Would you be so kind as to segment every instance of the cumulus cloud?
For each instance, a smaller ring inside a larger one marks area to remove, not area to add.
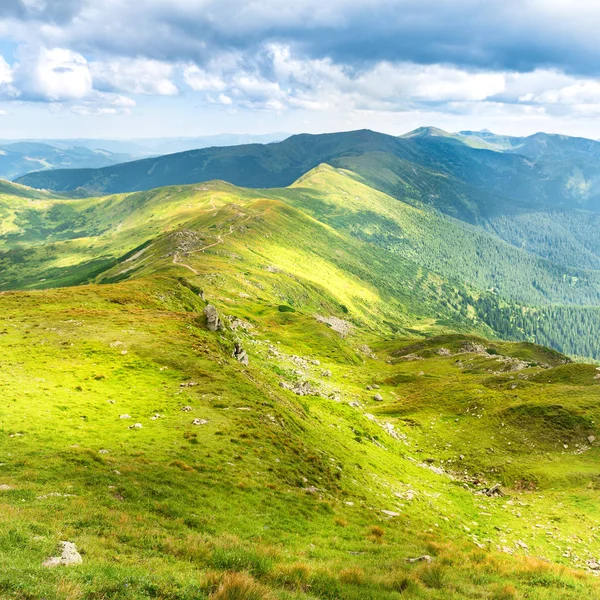
[[[362,111],[463,114],[509,114],[514,116],[593,113],[600,104],[600,37],[600,5],[590,0],[461,0],[295,0],[151,0],[2,0],[0,7],[0,35],[11,37],[20,48],[11,64],[0,59],[0,97],[55,104],[62,103],[81,114],[107,114],[134,110],[134,105],[119,105],[120,99],[132,96],[194,96],[209,105],[244,110]]]
[[[22,99],[43,100],[54,102],[84,98],[90,94],[93,88],[91,74],[87,60],[80,54],[65,48],[37,48],[31,50],[25,49],[21,54],[14,70],[14,79]]]
[[[167,96],[176,95],[179,91],[172,79],[174,69],[171,64],[155,60],[136,58],[138,59],[123,59],[104,62],[95,62],[90,65],[93,77],[94,87],[99,90],[117,92],[125,92],[135,94],[142,94]]]

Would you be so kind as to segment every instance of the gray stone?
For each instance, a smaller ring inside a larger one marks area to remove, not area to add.
[[[211,304],[210,304],[205,307],[204,313],[207,319],[207,328],[211,331],[215,332],[223,329],[223,325],[219,317],[217,309]]]
[[[82,564],[82,558],[77,549],[74,543],[66,541],[60,541],[61,555],[57,557],[49,557],[43,564],[42,566],[50,568],[61,566],[68,566]]]
[[[249,360],[248,356],[246,352],[239,343],[236,343],[233,351],[232,356],[236,359],[242,364],[246,366],[249,364]]]
[[[382,398],[381,394],[376,394],[373,396],[373,400],[380,402],[383,401],[383,396]]]

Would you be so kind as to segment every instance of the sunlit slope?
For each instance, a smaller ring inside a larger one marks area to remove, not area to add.
[[[567,364],[561,355],[535,346],[490,342],[464,335],[376,341],[377,299],[365,283],[327,271],[329,286],[309,280],[308,271],[285,258],[271,270],[260,269],[261,255],[243,254],[242,234],[230,234],[226,245],[184,257],[198,274],[179,263],[176,277],[142,274],[121,283],[0,295],[0,348],[1,352],[0,469],[0,593],[8,597],[224,598],[217,590],[241,586],[261,598],[301,599],[500,598],[596,598],[597,582],[580,571],[600,550],[592,529],[597,526],[597,447],[589,436],[598,436],[600,409],[595,367]],[[74,542],[83,554],[83,566],[49,571],[41,565],[63,538]],[[335,295],[343,284],[353,327],[345,337],[317,318],[343,314]],[[269,201],[256,208],[255,218],[284,219],[293,211]],[[206,302],[215,304],[225,325],[221,332],[208,332],[203,312]],[[250,365],[246,368],[230,356],[236,340],[249,352]],[[274,241],[250,219],[244,223],[264,239],[263,253]],[[297,396],[287,388],[307,381],[313,395]],[[480,491],[499,482],[504,495],[488,497]],[[229,222],[248,218],[229,206]],[[153,250],[172,248],[166,235]],[[432,562],[406,563],[427,553]],[[362,319],[351,317],[368,300]]]

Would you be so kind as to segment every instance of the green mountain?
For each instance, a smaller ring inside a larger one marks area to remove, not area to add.
[[[513,246],[487,231],[423,204],[404,202],[364,183],[360,174],[322,164],[285,189],[256,190],[213,182],[92,198],[66,199],[6,183],[0,196],[0,383],[3,401],[0,405],[0,598],[303,599],[595,599],[600,591],[595,571],[600,548],[597,537],[600,380],[595,366],[571,362],[566,355],[531,343],[501,341],[502,328],[537,327],[579,341],[575,319],[597,309],[573,304],[526,306],[477,284],[492,275],[515,295],[530,277],[537,283],[522,294],[564,295],[577,288],[555,264]],[[51,569],[43,566],[62,540],[76,544],[82,564]],[[558,324],[543,318],[544,311],[565,310]],[[597,293],[592,271],[581,294]],[[600,321],[595,312],[585,324],[592,333]]]

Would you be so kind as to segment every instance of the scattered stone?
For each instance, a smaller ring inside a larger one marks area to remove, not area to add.
[[[596,560],[591,559],[586,561],[586,565],[587,565],[589,569],[594,570],[600,570],[600,563]]]
[[[192,422],[193,425],[197,425],[198,426],[202,425],[206,425],[209,421],[206,419],[195,418]]]
[[[183,412],[190,412],[192,411],[192,407],[190,406],[185,406],[181,408],[182,413]]]
[[[107,400],[107,403],[114,404],[115,404],[115,401],[113,400]]]
[[[295,394],[300,396],[319,395],[319,394],[312,386],[309,381],[304,381],[296,384],[292,389]]]
[[[374,389],[373,388],[371,385],[367,385],[366,388],[366,390],[370,391]]]
[[[82,558],[77,549],[74,543],[66,541],[61,541],[60,545],[62,549],[60,557],[50,557],[44,562],[42,566],[49,568],[60,566],[69,566],[83,563]]]
[[[386,510],[381,510],[381,512],[391,517],[399,517],[400,515],[400,513],[394,511]]]
[[[400,357],[399,360],[402,361],[407,361],[407,362],[423,360],[423,357],[417,355],[413,353],[409,353],[409,354]]]
[[[314,486],[310,486],[302,488],[302,491],[309,494],[317,494],[319,491],[319,489]]]
[[[193,381],[189,381],[191,382],[184,382],[180,384],[180,388],[184,388],[193,387],[197,385],[197,383]]]
[[[127,414],[120,415],[119,419],[129,419],[132,417],[128,414]]]
[[[462,348],[465,352],[470,353],[484,354],[487,353],[485,347],[480,344],[466,341],[462,344]]]
[[[207,328],[211,331],[215,332],[223,329],[223,325],[217,310],[211,303],[205,307],[204,313],[207,319]]]
[[[412,558],[405,558],[406,562],[410,563],[425,562],[429,563],[432,562],[432,557],[429,555],[423,555],[418,557]]]
[[[99,454],[108,454],[109,452],[109,450],[105,449],[100,449],[99,452]]]
[[[327,369],[321,371],[321,376],[324,377],[328,377],[328,378],[332,376],[332,374],[331,370]]]
[[[248,356],[246,352],[239,343],[236,343],[233,351],[232,356],[236,359],[242,364],[246,366],[249,364],[249,360]]]
[[[157,420],[161,418],[163,418],[164,415],[163,415],[156,413],[151,418],[151,420]]]
[[[437,354],[441,356],[449,356],[451,355],[451,351],[448,349],[442,347],[437,350]]]
[[[129,429],[139,429],[143,428],[143,425],[140,423],[136,423],[130,426],[129,425]]]
[[[357,408],[358,407],[360,407],[360,403],[358,401],[354,401],[349,403],[349,406]]]
[[[376,384],[372,384],[372,389],[380,389],[380,386]]]
[[[515,541],[515,545],[522,548],[523,549],[527,549],[529,548],[527,544],[524,542],[520,540]]]
[[[373,396],[373,400],[379,402],[383,401],[383,397],[378,393]]]
[[[230,321],[230,326],[233,331],[235,331],[239,328],[246,330],[246,331],[255,328],[252,324],[237,317],[235,317]]]
[[[9,491],[13,489],[13,487],[9,485],[5,484],[0,484],[0,491]]]
[[[354,326],[349,322],[334,316],[325,317],[320,315],[315,315],[316,320],[322,323],[326,324],[333,330],[340,334],[341,337],[346,337],[352,333]]]
[[[49,498],[56,497],[67,498],[76,497],[76,495],[74,494],[64,494],[57,492],[50,492],[52,493],[45,494],[37,497],[38,500],[48,499]]]
[[[587,439],[590,444],[594,442],[596,438],[594,437],[596,436],[590,435]]]

